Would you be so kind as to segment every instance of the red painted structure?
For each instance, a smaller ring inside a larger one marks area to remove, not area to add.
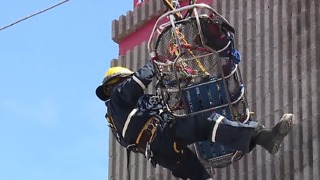
[[[132,50],[135,46],[139,45],[143,42],[148,40],[152,31],[154,25],[157,19],[157,16],[156,18],[152,19],[139,29],[126,37],[120,40],[119,45],[119,55],[124,55],[128,50]],[[134,7],[141,5],[141,3],[143,3],[147,0],[134,0]],[[198,0],[197,3],[201,3],[212,4],[213,2],[213,0]],[[190,2],[188,1],[183,1],[182,3],[181,1],[181,6],[184,6],[188,4]]]

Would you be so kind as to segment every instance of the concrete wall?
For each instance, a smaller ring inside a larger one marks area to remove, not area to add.
[[[258,121],[269,126],[277,122],[285,112],[294,112],[297,122],[290,136],[286,138],[282,147],[277,155],[271,156],[259,147],[239,161],[227,168],[217,170],[214,179],[227,180],[319,180],[320,174],[320,52],[320,23],[318,19],[320,15],[320,5],[318,0],[284,0],[280,1],[272,0],[257,1],[253,0],[244,1],[236,0],[217,0],[213,3],[213,7],[230,21],[237,31],[236,42],[243,59],[240,65],[247,89],[247,96],[251,110],[255,111]],[[169,172],[159,167],[155,169],[140,155],[132,155],[130,164],[131,170],[131,179],[154,179],[169,180],[174,179]],[[109,161],[109,179],[119,180],[126,179],[127,175],[126,166],[126,151],[117,144],[114,138],[110,138]],[[122,65],[135,70],[143,65],[148,56],[146,42],[144,42],[112,61],[111,65]],[[127,17],[121,17],[113,23],[113,39],[119,43],[119,37],[124,37],[124,31],[130,31],[130,27],[119,22],[129,18],[133,28],[140,26],[135,17],[143,17],[152,16],[152,12],[160,13],[157,11],[150,11],[150,7],[157,7],[157,0],[150,0],[146,11],[127,13]],[[151,87],[147,91],[152,92]]]

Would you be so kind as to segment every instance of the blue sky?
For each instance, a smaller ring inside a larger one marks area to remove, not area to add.
[[[100,84],[104,74],[110,63],[111,59],[118,57],[118,45],[111,40],[111,23],[121,15],[132,9],[133,1],[115,1],[99,0],[86,1],[70,0],[69,2],[4,30],[0,31],[0,176],[0,180],[70,180],[107,179],[108,169],[108,129],[104,117],[105,109],[103,103],[95,97],[95,87]],[[0,2],[0,28],[15,21],[59,2],[55,0],[35,1],[1,1]]]

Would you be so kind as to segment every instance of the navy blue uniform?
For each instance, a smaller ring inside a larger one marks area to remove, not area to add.
[[[149,63],[137,71],[134,75],[118,85],[114,88],[109,101],[105,102],[108,108],[108,112],[118,133],[124,140],[128,144],[135,144],[138,136],[143,127],[150,118],[157,115],[162,117],[162,124],[157,129],[155,137],[150,146],[153,155],[152,159],[158,164],[172,171],[173,175],[185,179],[189,178],[196,180],[208,179],[210,176],[205,169],[196,156],[191,150],[187,148],[187,145],[200,141],[209,140],[217,142],[243,152],[249,152],[256,145],[252,140],[252,136],[257,125],[256,123],[244,124],[227,120],[222,116],[216,114],[209,117],[205,114],[199,114],[185,118],[175,118],[172,122],[165,126],[163,124],[166,120],[162,111],[163,109],[162,104],[158,103],[150,95],[144,94],[144,90],[151,82],[154,75],[154,70],[153,65]]]

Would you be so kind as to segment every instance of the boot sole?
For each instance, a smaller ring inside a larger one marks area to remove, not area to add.
[[[290,131],[294,123],[294,115],[290,114],[285,114],[281,119],[279,123],[280,123],[278,128],[275,131],[276,135],[273,141],[273,146],[270,153],[274,155],[275,154],[279,151],[280,147],[281,144],[284,138]]]

